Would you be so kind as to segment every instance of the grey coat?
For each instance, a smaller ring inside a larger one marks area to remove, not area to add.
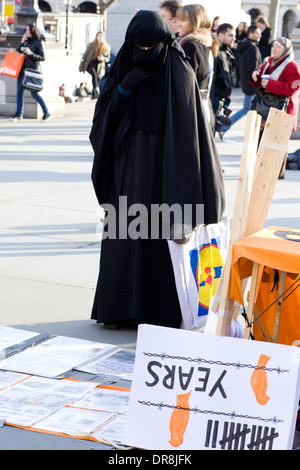
[[[79,66],[79,71],[81,72],[85,72],[94,55],[96,51],[94,41],[87,46],[86,50],[83,55]],[[102,60],[98,61],[97,70],[97,74],[100,81],[103,77],[104,77],[106,69],[106,63],[110,62],[110,57],[111,49],[109,45],[106,45]]]

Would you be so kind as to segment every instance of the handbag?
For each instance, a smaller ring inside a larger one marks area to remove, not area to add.
[[[42,74],[39,70],[27,68],[24,71],[24,76],[22,82],[22,87],[32,92],[38,92],[42,90],[43,88],[43,76]]]
[[[279,96],[281,95],[275,95],[271,93],[267,92],[263,89],[259,89],[255,97],[252,102],[251,109],[256,111],[260,115],[261,115],[263,120],[267,120],[270,108],[275,108],[284,112],[286,112],[290,99],[289,97]]]
[[[5,56],[2,63],[0,70],[0,74],[3,75],[11,77],[16,78],[18,77],[23,64],[23,63],[25,59],[25,55],[15,51],[8,51]]]

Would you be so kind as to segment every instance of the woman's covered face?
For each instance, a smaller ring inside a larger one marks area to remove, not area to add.
[[[167,23],[159,13],[148,11],[140,11],[135,16],[129,25],[127,30],[125,43],[128,51],[128,55],[133,66],[138,66],[148,68],[153,68],[161,66],[165,61],[168,51],[168,42],[171,37],[175,35]]]
[[[166,47],[163,42],[162,42],[152,46],[143,46],[138,44],[134,45],[133,54],[133,65],[143,67],[150,68],[154,68],[163,64],[165,58],[166,52]]]

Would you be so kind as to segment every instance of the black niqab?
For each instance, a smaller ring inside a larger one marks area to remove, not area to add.
[[[142,83],[140,87],[136,90],[134,110],[135,120],[134,128],[149,132],[156,132],[160,127],[165,107],[168,67],[165,66],[167,59],[169,48],[176,50],[184,59],[185,55],[183,50],[176,40],[175,34],[159,13],[148,11],[139,11],[130,22],[126,32],[125,41],[118,54],[110,70],[108,79],[100,97],[100,104],[106,100],[106,94],[110,92],[112,88],[121,83],[126,74],[135,66],[145,67],[151,69],[151,75],[150,79]],[[145,50],[140,49],[138,46],[143,47],[151,47],[151,49]]]
[[[136,203],[142,204],[149,209],[155,204],[180,205],[183,210],[186,203],[194,208],[199,204],[204,204],[204,223],[209,224],[220,222],[225,208],[224,188],[220,162],[210,127],[205,114],[194,72],[185,59],[185,54],[165,20],[157,12],[139,11],[129,24],[124,43],[115,60],[96,106],[90,138],[95,153],[92,176],[95,192],[100,204],[111,203],[119,211],[119,196],[127,196],[128,207]],[[173,269],[166,240],[140,239],[113,240],[106,239],[102,241],[100,271],[92,315],[98,322],[135,321],[171,327],[180,327],[181,315],[175,284]],[[149,69],[149,76],[126,98],[119,96],[119,86],[127,73],[135,66],[137,60]],[[147,50],[138,49],[137,46],[154,47]]]

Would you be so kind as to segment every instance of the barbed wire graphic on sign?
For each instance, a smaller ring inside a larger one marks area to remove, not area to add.
[[[197,407],[191,408],[187,408],[179,406],[167,404],[162,402],[158,403],[154,403],[149,401],[138,400],[138,403],[145,406],[152,406],[157,408],[161,411],[163,408],[174,409],[178,409],[183,411],[187,411],[191,412],[195,414],[204,414],[211,415],[224,416],[228,417],[232,419],[241,419],[239,418],[247,419],[256,420],[264,422],[271,422],[275,424],[284,422],[285,420],[279,419],[275,416],[271,418],[263,418],[259,416],[240,415],[233,412],[221,412],[210,410],[202,410]]]
[[[160,353],[162,354],[155,353],[143,352],[144,356],[158,358],[160,358],[162,361],[168,359],[177,360],[181,360],[193,363],[201,364],[216,365],[227,367],[233,367],[237,369],[247,368],[251,369],[260,370],[264,370],[268,372],[275,372],[279,375],[284,373],[288,373],[291,371],[288,369],[284,369],[279,366],[275,368],[268,368],[264,366],[260,366],[249,364],[243,364],[238,361],[234,363],[224,362],[217,360],[210,360],[199,357],[197,358],[170,355],[166,353]]]

